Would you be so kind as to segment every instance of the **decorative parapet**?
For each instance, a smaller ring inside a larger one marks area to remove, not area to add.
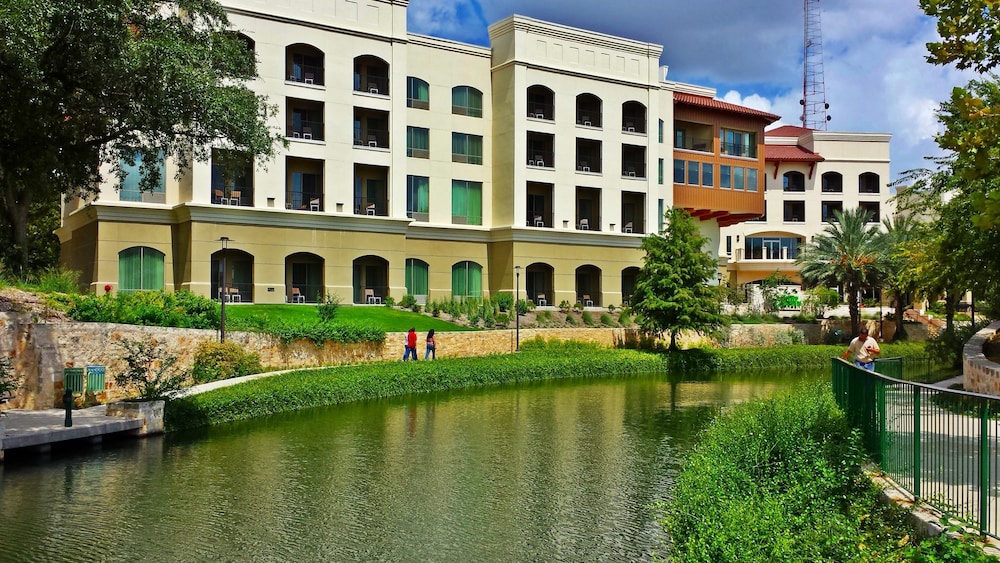
[[[988,359],[983,350],[985,344],[1000,328],[1000,321],[992,323],[985,328],[977,332],[965,345],[963,351],[963,385],[965,390],[988,395],[1000,396],[1000,365]]]

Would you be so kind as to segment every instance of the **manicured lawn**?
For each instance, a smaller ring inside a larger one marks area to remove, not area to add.
[[[374,323],[387,332],[401,332],[413,327],[420,333],[433,328],[437,331],[464,331],[473,329],[444,321],[440,319],[408,311],[380,306],[352,306],[348,305],[339,307],[336,318],[337,321],[353,322],[365,321]],[[273,320],[281,320],[295,324],[315,323],[319,321],[317,306],[312,304],[287,304],[265,305],[250,304],[246,305],[227,305],[226,310],[227,321],[249,318],[254,315],[263,315]]]

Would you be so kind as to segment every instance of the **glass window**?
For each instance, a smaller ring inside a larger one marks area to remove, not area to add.
[[[469,261],[464,261],[455,264],[452,269],[452,296],[459,298],[480,298],[482,295],[482,266],[477,263]]]
[[[119,252],[119,292],[127,292],[145,290],[153,290],[162,291],[164,287],[164,254],[156,249],[145,247],[133,247]]]
[[[661,186],[664,182],[664,159],[660,158],[658,161],[658,182]]]
[[[754,168],[746,168],[746,185],[747,191],[754,192],[758,191],[758,170]]]
[[[453,162],[459,162],[473,164],[482,164],[482,136],[459,133],[453,133]]]
[[[482,183],[462,180],[452,180],[452,222],[458,224],[482,225]]]
[[[426,128],[407,126],[407,156],[418,158],[429,158],[429,129]]]
[[[212,202],[233,205],[252,205],[253,199],[253,169],[252,157],[246,153],[224,149],[212,149],[212,187],[213,193]]]
[[[731,166],[727,165],[720,165],[720,188],[726,189],[730,189],[732,187],[731,172]]]
[[[701,185],[708,187],[712,187],[714,180],[713,176],[714,174],[714,163],[702,163],[702,180]]]
[[[120,201],[142,201],[142,192],[140,188],[141,181],[144,177],[142,169],[142,155],[136,153],[134,165],[129,165],[127,161],[123,159],[121,162],[121,167],[125,175],[122,181],[119,195]],[[162,151],[153,167],[154,166],[158,174],[158,179],[153,187],[152,191],[146,193],[159,194],[165,194],[165,164]]]
[[[738,190],[744,190],[744,167],[733,167],[733,189]]]
[[[429,275],[429,267],[427,263],[421,260],[412,258],[408,258],[405,262],[405,286],[408,295],[427,295],[429,285],[428,281]]]
[[[427,214],[429,213],[429,178],[420,176],[407,175],[407,217],[425,221],[428,220]]]
[[[673,179],[674,183],[684,183],[685,177],[685,160],[674,159],[674,172]]]
[[[720,135],[722,154],[735,156],[756,158],[756,150],[755,133],[722,129]]]
[[[407,107],[419,109],[429,109],[429,87],[427,82],[415,77],[407,77]]]
[[[658,199],[658,205],[657,203],[658,213],[658,232],[663,232],[664,226],[664,199]]]
[[[470,86],[458,86],[453,89],[452,113],[474,117],[482,117],[483,102],[482,97],[482,92]]]
[[[658,120],[658,141],[659,143],[663,143],[664,137],[664,122],[661,118],[661,120]]]
[[[699,161],[688,161],[687,183],[690,184],[697,185],[699,178]]]

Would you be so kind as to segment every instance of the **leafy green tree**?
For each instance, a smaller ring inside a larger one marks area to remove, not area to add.
[[[927,58],[930,63],[940,65],[954,63],[960,69],[973,69],[979,73],[984,73],[1000,64],[1000,8],[994,0],[920,0],[919,5],[926,15],[938,19],[937,28],[941,41],[927,43],[929,54]]]
[[[878,227],[868,223],[869,212],[861,207],[842,211],[834,211],[836,221],[828,225],[821,234],[815,236],[796,260],[803,280],[809,286],[822,285],[842,287],[846,289],[853,334],[858,332],[860,324],[860,313],[857,294],[864,288],[878,286],[884,267],[882,241]]]
[[[25,265],[29,255],[28,226],[31,205],[61,195],[89,196],[98,189],[102,165],[123,176],[122,161],[132,163],[141,156],[142,188],[151,190],[160,180],[157,163],[161,154],[171,157],[185,170],[193,159],[208,159],[213,142],[254,155],[271,156],[280,137],[265,124],[277,111],[245,85],[257,75],[255,58],[248,46],[231,30],[224,8],[213,0],[4,0],[0,5],[0,151],[0,209],[9,228],[3,234],[15,260]]]
[[[893,304],[895,312],[894,322],[896,327],[893,340],[897,341],[907,339],[903,321],[903,314],[908,304],[912,302],[919,288],[918,284],[919,280],[914,274],[914,269],[906,248],[919,235],[919,225],[911,215],[897,216],[894,220],[888,217],[883,220],[884,231],[881,246],[885,249],[883,287]]]
[[[685,210],[674,208],[665,213],[663,232],[647,235],[642,242],[642,249],[646,252],[633,295],[632,308],[641,318],[639,327],[648,334],[660,335],[669,331],[671,349],[678,348],[676,338],[682,330],[691,330],[703,333],[725,326],[728,320],[721,313],[720,294],[706,283],[715,276],[718,264],[715,258],[704,250],[709,241],[699,233],[697,223]]]

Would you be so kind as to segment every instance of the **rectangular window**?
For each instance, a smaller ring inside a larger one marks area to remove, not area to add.
[[[452,144],[453,162],[467,163],[472,164],[482,164],[483,140],[482,136],[460,133],[452,133]]]
[[[662,119],[658,121],[658,141],[659,143],[663,143],[664,139],[664,122]]]
[[[725,189],[731,189],[732,185],[731,176],[731,166],[727,165],[720,165],[720,188]]]
[[[699,161],[688,161],[687,182],[688,184],[697,185],[699,180]]]
[[[661,186],[664,182],[664,159],[660,158],[658,161],[658,182]]]
[[[722,129],[720,135],[722,154],[734,156],[756,158],[756,134],[747,132]]]
[[[684,183],[685,179],[685,160],[674,159],[674,167],[673,182],[680,184]]]
[[[462,180],[452,180],[452,223],[459,224],[482,225],[482,183]]]
[[[746,168],[746,185],[747,191],[754,192],[758,191],[758,170],[754,168]]]
[[[733,178],[733,190],[744,190],[744,167],[734,167],[733,170],[734,171]]]
[[[710,163],[702,163],[702,180],[701,185],[708,187],[712,187],[714,180],[713,176],[714,174],[714,164]]]
[[[417,127],[407,126],[407,156],[417,158],[429,159],[429,129]]]
[[[732,251],[732,236],[727,234],[726,239],[726,255],[731,255]]]
[[[136,202],[144,200],[144,195],[140,188],[141,181],[144,177],[142,169],[142,154],[135,154],[135,165],[130,165],[123,159],[121,163],[121,167],[125,174],[119,194],[120,201],[132,201]],[[162,203],[165,192],[165,164],[163,155],[161,152],[154,166],[159,177],[151,192],[145,192],[147,201],[157,201]]]
[[[407,175],[407,217],[420,221],[427,221],[429,212],[429,178],[420,176]]]
[[[663,232],[664,228],[664,199],[658,199],[658,206],[657,204],[658,212],[658,232]]]

